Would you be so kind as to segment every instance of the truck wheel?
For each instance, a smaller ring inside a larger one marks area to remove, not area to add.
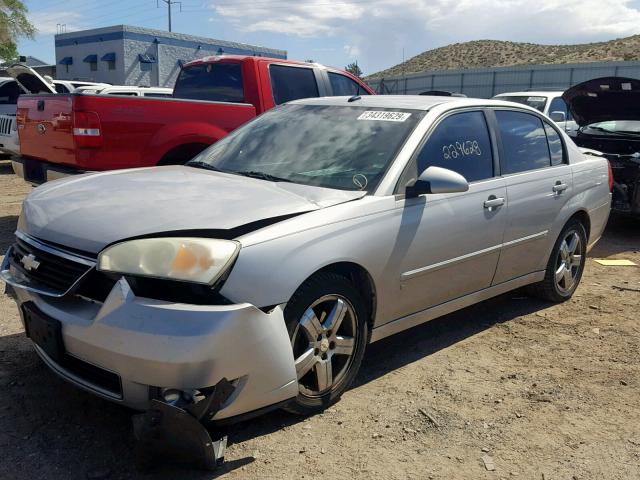
[[[333,273],[321,273],[312,277],[299,287],[285,308],[284,315],[292,346],[297,374],[299,391],[297,396],[285,409],[296,414],[307,415],[319,412],[336,402],[353,381],[361,364],[368,338],[367,309],[359,293],[347,278]]]
[[[546,268],[544,280],[531,286],[532,293],[543,299],[554,302],[562,302],[570,299],[579,284],[584,269],[586,258],[586,246],[587,242],[586,233],[582,223],[574,219],[567,223],[560,234],[554,246]]]

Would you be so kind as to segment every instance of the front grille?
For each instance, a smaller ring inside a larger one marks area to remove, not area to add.
[[[17,237],[17,241],[13,246],[10,262],[11,266],[19,271],[35,288],[44,287],[59,294],[64,294],[87,272],[93,267],[81,261],[73,261],[68,253],[63,256],[55,254],[56,249],[44,246],[38,246],[38,242],[30,241],[25,238]],[[38,263],[37,267],[32,261],[30,270],[24,266],[26,257]]]
[[[11,133],[16,121],[15,115],[6,114],[4,115],[0,115],[0,135],[7,136],[11,136]]]

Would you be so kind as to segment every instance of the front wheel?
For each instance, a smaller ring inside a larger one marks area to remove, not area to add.
[[[348,279],[342,276],[330,273],[321,273],[307,280],[296,292],[286,307],[284,313],[293,351],[299,390],[296,398],[285,408],[293,413],[305,415],[316,413],[337,402],[344,391],[349,387],[356,375],[361,363],[368,338],[367,310],[361,296]]]
[[[541,298],[554,302],[562,302],[568,300],[574,293],[581,279],[586,259],[586,245],[587,241],[585,229],[578,220],[571,220],[563,229],[557,240],[548,262],[544,280],[532,286],[534,293]]]

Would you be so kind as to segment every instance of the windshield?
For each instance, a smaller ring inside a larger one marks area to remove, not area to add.
[[[505,101],[509,101],[526,105],[534,108],[543,113],[547,101],[547,97],[543,96],[515,96],[498,96],[493,98]]]
[[[614,120],[612,121],[607,121],[594,123],[587,126],[587,128],[598,130],[603,130],[608,132],[617,133],[627,133],[640,134],[640,121],[636,120]]]
[[[404,141],[424,115],[425,111],[347,106],[294,105],[290,104],[269,111],[210,147],[190,161],[187,165],[260,178],[275,181],[286,181],[335,189],[371,191],[379,182]]]

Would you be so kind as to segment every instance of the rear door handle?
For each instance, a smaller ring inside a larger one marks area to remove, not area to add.
[[[484,208],[490,209],[501,206],[504,204],[505,199],[502,197],[496,197],[492,195],[485,201],[484,202]]]
[[[559,181],[552,187],[553,192],[557,193],[561,193],[562,192],[568,188],[568,185]]]

